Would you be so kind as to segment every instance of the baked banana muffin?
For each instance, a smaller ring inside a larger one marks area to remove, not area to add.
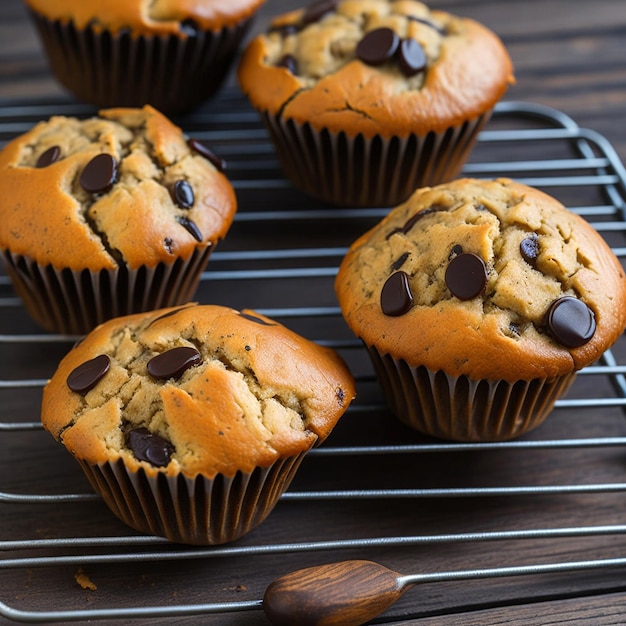
[[[42,424],[77,459],[93,486],[117,516],[135,529],[189,544],[215,544],[235,540],[262,522],[287,488],[309,448],[325,440],[354,397],[354,380],[338,354],[307,340],[274,321],[252,311],[239,311],[215,305],[191,305],[113,319],[96,328],[64,358],[43,392]]]
[[[47,330],[82,335],[103,320],[120,315],[189,302],[213,248],[227,233],[236,211],[236,198],[231,184],[221,170],[223,163],[202,143],[185,137],[180,129],[149,105],[141,109],[108,109],[87,120],[57,116],[39,124],[4,147],[0,154],[0,187],[4,190],[0,203],[0,247],[12,282],[33,318]]]
[[[499,37],[475,21],[428,8],[423,3],[411,0],[320,0],[302,9],[274,18],[268,31],[255,37],[245,50],[238,68],[239,85],[266,122],[286,174],[301,190],[334,204],[350,206],[392,206],[406,199],[417,187],[455,179],[468,155],[478,133],[513,80],[511,60]]]
[[[25,0],[48,58],[52,71],[61,84],[81,100],[102,107],[130,106],[137,107],[149,104],[166,114],[182,113],[191,110],[210,97],[218,90],[232,65],[242,40],[263,0],[237,0],[226,2],[214,0],[55,0]]]
[[[577,371],[599,358],[621,335],[626,324],[626,283],[623,267],[600,235],[585,221],[539,190],[505,179],[488,181],[466,179],[419,190],[351,246],[339,269],[335,287],[346,323],[367,346],[388,402],[398,418],[423,433],[442,438],[464,441],[504,440],[515,437],[540,424],[572,382]]]

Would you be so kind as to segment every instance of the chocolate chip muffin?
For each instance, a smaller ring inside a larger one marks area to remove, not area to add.
[[[244,52],[238,71],[240,85],[265,121],[287,176],[303,191],[334,204],[350,206],[392,206],[405,200],[417,187],[455,179],[467,157],[478,133],[513,79],[511,61],[498,36],[473,20],[430,9],[420,2],[409,0],[320,0],[307,7],[275,18],[268,31],[254,38]]]
[[[12,281],[32,317],[47,330],[81,335],[109,317],[189,302],[208,259],[217,242],[226,235],[236,210],[236,196],[222,169],[224,164],[204,144],[184,136],[181,129],[148,105],[141,109],[108,109],[87,120],[57,116],[39,124],[4,147],[0,154],[0,187],[4,190],[0,206],[0,246]]]
[[[515,437],[540,424],[572,382],[577,371],[599,358],[621,335],[626,324],[626,282],[622,266],[600,235],[585,221],[539,190],[505,179],[490,181],[465,179],[418,191],[351,246],[337,273],[336,289],[342,312],[350,328],[367,346],[390,407],[400,419],[421,432],[437,437],[463,441],[503,440]]]
[[[116,515],[133,528],[183,543],[210,544],[230,542],[262,523],[289,484],[309,448],[325,440],[354,397],[354,380],[338,354],[307,340],[274,321],[252,311],[239,311],[215,305],[189,305],[113,319],[96,328],[64,358],[43,392],[42,421],[45,428],[74,455],[90,481]]]
[[[55,0],[25,0],[48,58],[52,72],[63,86],[83,101],[102,107],[132,106],[137,107],[149,104],[166,114],[187,112],[209,98],[219,89],[232,65],[242,40],[263,0],[239,0],[228,2],[197,0]]]

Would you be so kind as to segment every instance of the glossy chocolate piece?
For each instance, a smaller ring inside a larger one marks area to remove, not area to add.
[[[478,256],[472,253],[461,253],[450,261],[445,274],[445,282],[452,294],[461,300],[470,300],[479,295],[484,291],[487,280],[487,273],[484,261]]]
[[[287,69],[291,73],[295,75],[298,71],[298,67],[297,62],[294,56],[289,54],[285,54],[277,63],[277,67],[283,67]]]
[[[441,35],[445,35],[446,33],[445,29],[426,19],[416,16],[407,16],[409,20],[414,21],[427,26],[437,31]]]
[[[100,355],[92,359],[83,363],[75,368],[67,377],[66,383],[71,390],[82,395],[84,395],[93,388],[106,374],[110,368],[110,358],[106,355]]]
[[[155,434],[150,432],[147,428],[143,427],[129,430],[126,436],[126,444],[136,458],[141,461],[145,461],[156,467],[164,467],[168,465],[175,448],[170,442]]]
[[[572,296],[566,296],[556,300],[550,305],[545,318],[545,324],[552,337],[563,346],[570,348],[576,348],[585,344],[593,337],[596,328],[595,315],[591,309],[582,301]]]
[[[59,160],[61,156],[61,151],[60,147],[55,145],[49,148],[41,154],[38,158],[36,162],[36,168],[44,168]]]
[[[520,253],[526,262],[530,264],[533,268],[536,267],[536,263],[539,252],[539,244],[537,235],[534,233],[520,241]]]
[[[336,0],[318,0],[318,1],[311,3],[305,10],[302,16],[301,22],[303,26],[319,21],[327,14],[335,10],[336,6]]]
[[[400,44],[400,40],[396,32],[389,28],[385,27],[367,32],[357,45],[356,50],[357,58],[369,65],[376,66],[380,65],[393,58]]]
[[[248,320],[262,325],[269,326],[275,325],[264,320],[251,314],[240,312],[239,315],[244,318]]]
[[[186,180],[178,180],[172,186],[170,190],[171,196],[176,205],[184,209],[189,209],[194,205],[195,198],[192,186]]]
[[[407,234],[413,227],[417,223],[422,219],[433,213],[449,210],[448,209],[450,208],[442,205],[434,205],[415,214],[409,218],[403,226],[395,229],[388,234],[386,238],[388,240],[393,235],[399,233]]]
[[[182,226],[199,242],[203,242],[203,236],[197,225],[191,220],[185,217],[176,217],[177,221]]]
[[[161,380],[174,379],[178,379],[189,368],[200,364],[202,360],[200,353],[195,348],[187,346],[180,346],[166,351],[154,357],[148,362],[147,367],[148,372],[153,378]]]
[[[410,253],[409,252],[405,252],[397,259],[392,264],[392,268],[395,272],[395,270],[399,270],[406,261],[410,255]]]
[[[410,38],[406,38],[401,41],[397,53],[399,66],[402,72],[405,76],[410,77],[422,72],[426,69],[427,59],[425,52],[420,43],[415,40]]]
[[[409,311],[413,305],[413,296],[411,292],[409,283],[408,276],[404,271],[398,271],[391,275],[385,283],[381,291],[380,302],[382,312],[386,315],[394,317],[403,315]]]
[[[82,172],[79,181],[82,188],[89,193],[104,193],[110,190],[117,177],[117,164],[114,158],[110,154],[102,153],[93,158],[85,167]]]
[[[227,167],[226,161],[219,157],[205,144],[198,140],[192,138],[187,141],[189,147],[194,151],[214,165],[218,171],[224,171]]]

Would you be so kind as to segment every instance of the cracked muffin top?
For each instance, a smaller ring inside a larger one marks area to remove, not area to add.
[[[442,370],[453,376],[465,375],[474,379],[527,380],[561,375],[592,363],[617,340],[626,325],[626,282],[622,266],[602,237],[584,220],[541,191],[507,179],[488,181],[466,179],[419,190],[351,246],[339,269],[335,288],[347,324],[368,345],[414,366],[423,365],[433,371]]]
[[[238,470],[249,472],[258,466],[266,467],[283,457],[293,456],[324,440],[355,396],[354,382],[346,365],[334,351],[307,340],[274,321],[253,311],[237,311],[219,305],[189,305],[113,319],[98,327],[68,353],[43,391],[42,422],[45,428],[77,458],[91,464],[113,462],[121,457],[131,470],[143,468],[150,476],[160,472],[170,475],[181,473],[192,478],[199,474],[210,478],[219,472],[232,477]]]
[[[25,0],[27,5],[39,14],[49,19],[65,22],[72,21],[79,30],[88,26],[109,30],[115,33],[123,29],[130,29],[134,35],[184,35],[196,29],[207,30],[215,30],[234,25],[243,19],[251,17],[264,0],[231,0],[224,2],[201,0],[56,0]]]
[[[223,164],[204,144],[184,136],[181,130],[153,108],[146,106],[142,109],[120,108],[100,111],[98,116],[83,120],[61,116],[51,117],[6,145],[0,153],[0,186],[4,192],[0,207],[0,247],[33,259],[42,266],[49,264],[56,268],[110,270],[124,264],[132,269],[188,258],[196,248],[210,246],[226,235],[236,211],[236,199],[231,184],[222,172]]]
[[[308,121],[315,129],[327,128],[336,132],[391,135],[423,134],[429,130],[439,131],[488,112],[501,97],[513,79],[510,58],[498,37],[485,27],[472,20],[429,9],[420,2],[409,0],[319,0],[308,7],[274,18],[267,33],[258,35],[245,50],[238,71],[239,83],[256,109],[304,123]]]

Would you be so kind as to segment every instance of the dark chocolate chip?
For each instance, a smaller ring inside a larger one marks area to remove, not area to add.
[[[303,26],[319,21],[327,14],[335,10],[336,6],[336,0],[318,0],[310,4],[305,10],[302,16],[301,22]]]
[[[165,237],[164,240],[164,246],[166,250],[169,254],[173,254],[173,247],[172,249],[173,244],[173,240],[169,237]]]
[[[457,256],[463,253],[463,247],[459,244],[455,244],[452,248],[448,256],[448,261],[450,261]]]
[[[181,311],[189,307],[185,306],[182,306],[180,307],[179,307],[155,318],[150,322],[146,328],[148,328],[154,324],[158,321],[175,315]]]
[[[433,213],[445,211],[450,208],[442,205],[433,205],[411,216],[403,226],[392,231],[387,235],[386,239],[388,239],[394,234],[400,233],[407,234],[418,221],[427,216]]]
[[[282,67],[287,69],[291,73],[295,75],[298,71],[298,67],[297,62],[294,56],[289,54],[285,54],[277,63],[277,67]]]
[[[268,32],[274,32],[279,33],[282,37],[286,37],[295,34],[299,31],[299,25],[292,23],[273,26],[274,25],[270,25]]]
[[[469,300],[481,294],[486,286],[487,278],[487,273],[484,261],[478,256],[472,253],[461,253],[450,261],[445,274],[445,282],[452,294],[461,300]]]
[[[553,338],[561,344],[569,348],[576,348],[585,344],[593,337],[596,327],[595,316],[592,310],[582,301],[572,296],[566,296],[553,301],[546,313],[545,324]]]
[[[172,378],[177,379],[188,369],[201,363],[201,355],[195,348],[188,346],[181,346],[166,351],[154,357],[148,362],[147,367],[148,373],[154,378],[164,380]]]
[[[191,220],[185,217],[180,216],[176,218],[178,222],[182,226],[199,242],[203,242],[203,236],[197,225]]]
[[[276,324],[274,324],[270,323],[260,318],[250,314],[242,312],[240,312],[239,315],[244,318],[262,325],[271,326]]]
[[[409,20],[417,22],[430,27],[437,31],[440,35],[445,35],[446,33],[445,29],[440,27],[434,23],[424,18],[419,17],[415,16],[407,16]]]
[[[406,252],[401,255],[397,260],[392,263],[392,268],[395,272],[395,270],[399,270],[406,261],[410,255],[410,253]]]
[[[398,271],[391,275],[385,283],[381,291],[380,301],[382,312],[386,315],[394,317],[403,315],[409,311],[413,305],[413,297],[410,288],[408,276],[404,271]]]
[[[197,153],[205,158],[210,162],[220,171],[226,170],[227,166],[226,162],[215,154],[210,148],[200,141],[192,138],[188,140],[188,146]]]
[[[520,241],[520,252],[525,261],[533,267],[536,267],[536,263],[539,252],[539,247],[538,236],[534,233]]]
[[[403,74],[408,77],[413,76],[425,70],[427,62],[427,57],[421,45],[416,40],[409,38],[401,40],[398,50],[398,64]]]
[[[55,145],[49,148],[40,155],[37,160],[36,165],[37,168],[42,168],[46,167],[59,160],[61,155],[61,151],[60,147]]]
[[[178,206],[184,209],[189,209],[194,205],[195,198],[192,186],[186,180],[179,180],[174,183],[170,189],[170,193],[173,200]]]
[[[181,32],[187,35],[192,36],[197,36],[200,29],[198,24],[194,20],[190,19],[186,19],[181,21],[180,28]]]
[[[168,465],[175,449],[171,443],[158,435],[152,433],[146,428],[141,427],[128,431],[126,438],[126,444],[138,460],[147,462],[156,467],[164,467]]]
[[[359,59],[365,63],[376,66],[384,63],[393,57],[399,45],[400,40],[396,32],[390,28],[384,27],[367,32],[357,45],[356,50],[356,54]]]
[[[110,358],[106,355],[100,355],[92,359],[83,363],[75,368],[68,376],[66,382],[67,386],[74,392],[84,395],[94,387],[103,378],[110,368]]]
[[[111,188],[115,181],[117,176],[117,165],[115,160],[110,154],[102,153],[93,158],[85,167],[82,172],[79,180],[80,184],[84,190],[90,193],[105,193]]]

